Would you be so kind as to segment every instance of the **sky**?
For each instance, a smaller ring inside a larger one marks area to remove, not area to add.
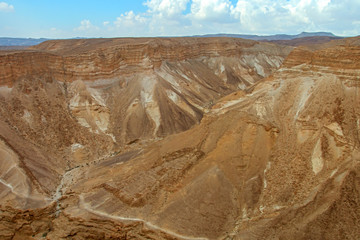
[[[276,34],[295,34],[305,31],[309,32],[322,31],[330,32],[342,36],[353,36],[360,35],[360,0],[100,0],[51,0],[0,0],[0,37],[62,38],[85,37],[143,37],[166,36],[187,36],[205,34],[225,33],[238,34],[257,34],[261,35]]]

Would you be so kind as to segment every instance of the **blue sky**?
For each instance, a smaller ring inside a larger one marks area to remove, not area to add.
[[[177,36],[216,33],[259,34],[269,34],[284,33],[293,34],[305,31],[329,31],[338,35],[351,36],[360,35],[360,0],[354,0],[129,0],[104,0],[100,1],[70,0],[55,1],[35,0],[0,0],[0,37],[68,38],[75,37],[118,37]]]

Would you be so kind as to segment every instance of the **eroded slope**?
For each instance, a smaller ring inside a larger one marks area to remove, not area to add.
[[[218,103],[202,120],[199,125],[186,132],[169,137],[146,148],[129,159],[119,158],[93,165],[86,170],[89,177],[71,186],[71,190],[80,195],[75,201],[77,208],[69,208],[64,211],[73,215],[78,207],[91,214],[120,221],[140,222],[151,228],[169,232],[176,238],[222,239],[228,237],[241,239],[295,238],[334,239],[345,238],[356,239],[359,233],[358,225],[359,213],[358,209],[359,149],[359,83],[357,79],[358,70],[350,65],[342,65],[342,72],[316,57],[333,54],[334,48],[312,53],[314,65],[296,57],[297,65],[293,64],[295,55],[291,55],[282,69],[247,93],[240,92],[234,93]],[[358,56],[352,47],[343,47],[339,56]],[[346,62],[346,57],[336,60]]]
[[[355,38],[312,50],[308,48],[298,48],[291,53],[281,68],[269,77],[259,82],[264,66],[278,67],[273,54],[277,46],[257,44],[242,50],[239,56],[218,56],[189,58],[179,62],[169,59],[153,68],[119,80],[99,80],[91,82],[75,79],[64,88],[56,81],[40,81],[43,85],[63,93],[64,115],[69,114],[71,121],[70,134],[79,131],[69,143],[62,148],[64,152],[49,150],[49,161],[65,156],[70,164],[77,163],[77,167],[67,169],[51,200],[41,210],[25,211],[13,209],[28,208],[22,204],[14,205],[8,200],[22,188],[27,189],[25,179],[23,184],[4,183],[12,186],[13,192],[7,190],[2,204],[4,233],[10,238],[15,234],[8,229],[17,229],[15,236],[30,236],[41,237],[45,232],[50,239],[71,237],[78,239],[97,238],[180,239],[355,239],[360,235],[359,188],[360,135],[359,72],[359,48]],[[12,161],[2,163],[3,172],[15,171],[21,176],[20,159],[15,150],[16,140],[7,145],[4,136],[3,153]],[[27,135],[29,130],[18,128],[14,135],[24,132],[19,139],[27,139],[41,154],[45,148],[35,144],[38,140]],[[121,146],[113,156],[101,158],[101,145],[107,153],[112,144]],[[12,89],[4,88],[7,110],[15,104],[10,102],[16,83]],[[28,108],[29,114],[18,114],[17,121],[29,122],[35,114]],[[26,194],[34,198],[44,194],[35,190]],[[186,127],[181,127],[185,118],[195,120]],[[116,125],[112,120],[116,115],[122,125]],[[9,122],[13,121],[7,112],[3,111]],[[23,159],[30,159],[31,153],[25,153]],[[48,91],[41,90],[47,100]],[[264,77],[273,71],[264,70]],[[153,142],[154,137],[165,137]],[[21,220],[21,215],[26,215],[25,220]]]
[[[215,101],[231,92],[251,86],[277,69],[290,51],[288,47],[281,47],[271,44],[262,44],[252,41],[228,39],[120,39],[49,41],[26,51],[6,51],[0,53],[0,131],[3,140],[21,162],[12,164],[23,169],[25,180],[31,189],[37,185],[45,203],[54,199],[61,177],[65,172],[110,156],[129,148],[131,143],[147,143],[188,129],[197,124]],[[4,188],[10,188],[17,186],[16,182],[4,179]],[[1,170],[6,173],[10,165]]]

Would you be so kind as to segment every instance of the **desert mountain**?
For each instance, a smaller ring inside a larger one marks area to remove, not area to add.
[[[292,35],[285,34],[265,35],[260,35],[238,34],[213,34],[199,35],[195,37],[223,37],[238,38],[254,40],[259,41],[269,41],[286,40],[290,40],[307,37],[317,37],[321,38],[325,37],[335,39],[339,39],[343,37],[337,36],[330,32],[301,32],[303,33]],[[44,38],[18,38],[4,37],[0,37],[0,50],[6,48],[27,47],[36,45],[46,41],[51,40]],[[77,37],[76,39],[87,39],[85,38]]]
[[[289,40],[269,40],[269,42],[270,42],[283,45],[294,46],[310,46],[310,47],[317,44],[323,44],[335,40],[339,39],[338,37],[318,36],[314,36],[312,37],[306,37],[296,38]]]
[[[282,45],[231,38],[188,38],[150,39],[99,39],[48,41],[24,51],[0,51],[0,196],[1,216],[0,234],[5,239],[37,239],[45,236],[51,239],[321,239],[356,239],[360,234],[359,188],[360,180],[360,127],[359,80],[360,38],[339,40],[315,46],[294,48]]]
[[[343,38],[338,36],[337,36],[330,32],[301,32],[303,33],[293,35],[285,34],[265,35],[260,35],[240,34],[213,34],[201,35],[201,37],[223,37],[240,38],[259,41],[269,41],[288,40],[292,40],[300,38],[313,37],[327,37],[337,39]]]

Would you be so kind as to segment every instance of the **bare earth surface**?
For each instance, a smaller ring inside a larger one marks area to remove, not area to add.
[[[360,232],[360,37],[316,43],[294,48],[289,46],[231,38],[147,38],[141,39],[99,39],[48,41],[25,50],[0,50],[0,239],[318,239],[359,239]]]

